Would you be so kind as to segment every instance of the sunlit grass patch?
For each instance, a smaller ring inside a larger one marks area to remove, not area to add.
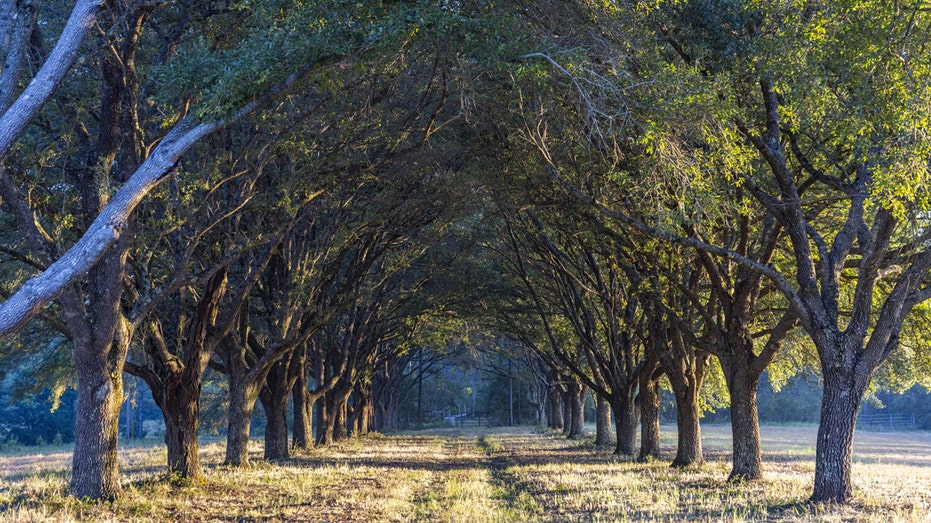
[[[726,482],[730,467],[728,427],[706,427],[704,441],[709,461],[701,469],[681,470],[670,468],[667,461],[659,460],[643,463],[578,446],[557,437],[500,437],[496,439],[503,446],[495,453],[508,456],[511,464],[500,474],[511,490],[510,497],[530,496],[539,504],[534,513],[543,521],[785,521],[840,521],[863,522],[896,521],[926,521],[931,519],[931,510],[928,506],[931,468],[920,466],[921,472],[910,470],[873,470],[874,465],[862,464],[855,465],[855,475],[866,479],[857,482],[857,500],[848,506],[808,505],[807,499],[811,492],[814,467],[809,439],[813,439],[814,428],[793,428],[787,437],[774,428],[767,432],[778,435],[773,447],[779,459],[766,461],[766,478],[761,481],[735,484]]]

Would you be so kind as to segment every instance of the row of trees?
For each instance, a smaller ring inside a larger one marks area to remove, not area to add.
[[[814,501],[843,501],[851,496],[850,463],[857,410],[882,362],[897,358],[899,379],[909,380],[923,346],[919,323],[909,314],[930,297],[931,246],[927,224],[928,141],[917,123],[927,120],[924,38],[924,11],[881,3],[787,3],[776,5],[721,0],[581,8],[597,25],[566,36],[577,53],[532,53],[514,104],[514,125],[527,156],[511,156],[503,169],[514,174],[532,172],[552,184],[502,203],[509,247],[502,255],[524,288],[516,303],[536,315],[538,328],[513,331],[537,353],[598,392],[616,410],[619,452],[630,453],[636,390],[649,411],[653,402],[650,382],[661,370],[668,378],[678,403],[679,446],[674,465],[700,464],[699,393],[712,358],[721,366],[729,398],[734,444],[732,479],[754,479],[762,474],[755,393],[760,376],[788,340],[813,344],[824,386],[817,447]],[[645,444],[652,441],[652,412],[641,412]],[[556,89],[540,92],[539,76],[553,79]]]
[[[455,118],[456,55],[436,31],[461,22],[455,13],[374,3],[361,10],[339,3],[77,2],[64,28],[58,24],[69,3],[4,2],[2,19],[8,59],[2,73],[9,86],[1,126],[8,142],[1,150],[6,301],[0,308],[0,332],[17,332],[7,356],[41,361],[34,374],[76,381],[77,395],[72,495],[106,499],[118,496],[117,431],[125,372],[145,380],[165,418],[169,470],[183,477],[200,478],[197,442],[201,391],[208,366],[229,377],[228,464],[246,465],[252,408],[260,400],[267,416],[266,458],[287,457],[289,437],[284,415],[293,393],[296,446],[312,444],[310,417],[315,402],[319,442],[328,443],[354,426],[364,431],[371,417],[375,382],[391,379],[391,366],[409,346],[428,313],[444,308],[443,296],[427,290],[444,279],[468,240],[452,236],[451,222],[462,213],[459,176],[427,143],[446,140],[444,125]],[[53,34],[59,37],[51,53],[44,50]],[[33,315],[42,320],[21,329]]]
[[[633,454],[639,423],[642,457],[658,455],[658,382],[665,375],[676,399],[679,443],[674,466],[701,465],[700,415],[713,365],[722,370],[734,435],[733,479],[757,479],[762,473],[756,394],[758,379],[780,353],[806,354],[819,363],[824,384],[813,501],[848,500],[852,442],[859,404],[884,361],[896,363],[880,377],[901,386],[920,378],[931,253],[928,183],[928,14],[918,7],[885,2],[753,2],[726,0],[659,2],[411,3],[138,1],[0,2],[0,41],[6,57],[0,77],[0,184],[5,302],[0,307],[0,334],[10,335],[8,356],[41,361],[42,375],[75,380],[77,395],[72,494],[107,499],[120,494],[115,450],[124,371],[145,380],[165,418],[169,470],[186,477],[201,476],[197,447],[200,396],[208,367],[227,375],[229,386],[228,464],[245,465],[252,410],[260,401],[267,416],[266,458],[288,455],[287,407],[293,405],[293,445],[310,445],[310,416],[314,415],[321,445],[376,422],[390,429],[393,395],[416,362],[410,347],[437,344],[465,320],[477,322],[525,349],[507,357],[536,370],[535,405],[577,434],[586,389],[597,395],[602,443],[608,407],[614,412],[617,453]]]

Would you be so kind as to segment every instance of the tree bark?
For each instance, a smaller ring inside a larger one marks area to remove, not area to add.
[[[816,461],[814,490],[810,500],[816,502],[846,502],[852,496],[852,449],[857,418],[861,399],[864,391],[851,383],[851,379],[844,372],[825,370],[822,402],[816,449]]]
[[[672,463],[673,467],[700,466],[704,461],[701,444],[699,395],[709,364],[710,354],[694,347],[686,339],[686,325],[673,324],[664,326],[659,324],[653,325],[654,348],[657,358],[661,363],[672,387],[676,402],[678,438],[677,453]]]
[[[289,458],[289,444],[287,419],[288,401],[291,394],[292,386],[288,379],[289,361],[278,361],[268,374],[265,381],[265,385],[259,395],[266,416],[265,445],[264,455],[266,460],[283,460]]]
[[[602,446],[610,445],[612,443],[611,432],[611,406],[607,400],[600,396],[596,396],[596,435],[595,444]]]
[[[199,429],[199,410],[200,382],[195,383],[173,383],[164,388],[157,401],[162,411],[166,427],[165,438],[168,454],[168,472],[190,480],[201,480],[203,475],[199,459],[198,433]]]
[[[317,445],[331,445],[334,441],[346,438],[346,406],[351,390],[345,381],[341,380],[338,384],[323,393],[317,402]]]
[[[286,401],[281,402],[279,398],[270,398],[261,393],[260,397],[266,416],[267,421],[264,440],[264,456],[266,460],[284,460],[289,458],[288,439],[288,435],[286,418],[287,406]]]
[[[762,461],[757,403],[757,388],[759,376],[746,366],[732,370],[725,367],[725,375],[729,376],[727,383],[731,404],[730,408],[733,448],[732,470],[729,476],[729,481],[754,480],[762,478]]]
[[[108,348],[82,347],[75,344],[74,353],[78,379],[74,446],[70,492],[75,498],[110,500],[117,498],[121,492],[117,459],[118,425],[120,409],[123,399],[123,387],[121,367],[112,373],[107,372],[112,366],[103,356],[110,352]]]
[[[575,381],[569,383],[570,405],[571,410],[570,421],[570,429],[568,435],[569,438],[579,438],[584,436],[584,412],[585,396],[588,388]]]
[[[86,311],[82,295],[76,291],[64,293],[62,306],[73,340],[73,354],[78,377],[75,434],[70,493],[77,498],[104,499],[115,499],[120,493],[117,453],[120,409],[123,401],[123,371],[132,334],[130,325],[120,311],[120,302],[122,294],[119,278],[124,274],[128,242],[124,239],[117,244],[88,277],[90,309]]]
[[[339,400],[334,411],[332,418],[334,423],[333,432],[333,437],[335,441],[339,441],[348,438],[348,392],[344,397]]]
[[[631,386],[628,390],[622,391],[612,403],[612,408],[615,419],[616,444],[614,453],[618,455],[625,455],[632,456],[635,448],[638,424],[640,419],[640,413],[636,401],[636,388]]]
[[[366,434],[369,429],[369,422],[371,410],[371,384],[359,383],[355,388],[352,397],[354,403],[348,424],[351,428],[352,436],[360,436]]]
[[[257,395],[254,391],[242,390],[230,390],[230,400],[225,465],[244,467],[250,465],[249,445],[252,419],[254,409],[257,399]]]
[[[334,442],[333,435],[333,426],[330,417],[330,413],[327,405],[331,399],[327,398],[332,394],[332,390],[319,398],[315,409],[317,417],[316,426],[316,441],[317,445],[326,446],[330,445]]]
[[[693,386],[687,386],[674,387],[674,393],[676,398],[678,439],[677,452],[671,466],[685,468],[683,467],[700,466],[704,461],[702,447],[700,425],[700,410],[698,400],[699,389]]]
[[[229,346],[226,355],[229,389],[228,427],[225,464],[232,466],[248,466],[250,462],[249,449],[250,434],[254,408],[258,398],[259,388],[253,383],[247,382],[244,356],[241,351],[232,350]]]
[[[312,428],[313,402],[310,401],[306,375],[295,383],[292,393],[292,410],[293,414],[292,445],[294,449],[306,449],[312,447]]]
[[[366,402],[362,406],[362,410],[358,416],[355,431],[355,436],[361,436],[369,433],[369,429],[372,410],[371,404]]]
[[[561,431],[564,429],[563,408],[563,398],[559,388],[555,386],[551,386],[548,396],[549,398],[549,427],[553,430]]]
[[[209,279],[191,317],[184,327],[180,357],[170,352],[159,322],[151,321],[152,329],[147,338],[144,347],[153,368],[136,368],[132,371],[146,381],[157,404],[160,408],[166,425],[165,441],[168,448],[168,471],[186,479],[201,480],[203,475],[199,459],[198,439],[199,427],[199,408],[203,377],[214,346],[205,343],[208,329],[212,323],[220,302],[226,291],[227,270],[224,266]]]
[[[660,409],[659,386],[658,363],[654,360],[651,366],[652,370],[645,369],[639,378],[639,386],[638,401],[640,410],[641,428],[641,442],[638,460],[643,461],[660,457],[660,434],[659,413]]]

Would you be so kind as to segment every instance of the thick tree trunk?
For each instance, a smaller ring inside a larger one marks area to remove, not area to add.
[[[820,421],[816,449],[816,461],[814,490],[810,500],[817,502],[847,502],[852,494],[852,484],[851,473],[853,440],[858,413],[863,391],[852,385],[849,377],[842,373],[825,371]]]
[[[562,401],[562,415],[564,423],[563,426],[563,434],[569,436],[572,430],[573,408],[574,403],[573,398],[573,393],[570,389],[572,388],[570,384],[567,384],[564,391],[561,391]]]
[[[154,393],[158,394],[157,402],[161,408],[166,427],[165,437],[168,453],[168,472],[183,478],[197,480],[202,479],[202,470],[199,459],[199,448],[198,443],[200,380],[195,383],[171,383]]]
[[[78,378],[74,447],[70,493],[80,499],[98,499],[111,500],[117,498],[121,492],[117,459],[118,423],[120,408],[123,398],[122,372],[107,373],[108,364],[99,357],[101,351],[87,350],[76,347],[74,352]]]
[[[762,478],[762,462],[757,404],[757,387],[759,376],[745,367],[732,370],[725,369],[725,373],[730,375],[727,384],[731,404],[730,408],[732,431],[733,453],[732,469],[729,477],[729,481],[754,480]]]
[[[636,444],[637,429],[640,418],[640,413],[635,398],[636,388],[632,387],[619,398],[613,402],[612,407],[615,418],[616,441],[615,454],[620,455],[633,455]]]
[[[652,365],[653,370],[645,371],[640,375],[639,384],[638,402],[640,410],[641,430],[641,441],[638,459],[642,461],[660,457],[660,430],[659,417],[660,405],[658,376],[654,380],[654,373],[659,364]]]
[[[355,431],[355,435],[359,436],[367,434],[368,435],[372,409],[370,403],[364,403],[362,406],[362,410],[358,416]]]
[[[585,396],[588,388],[576,382],[570,382],[569,388],[570,402],[570,409],[571,409],[568,438],[581,438],[584,434],[584,410]]]
[[[289,458],[289,443],[287,419],[288,401],[292,391],[292,385],[288,379],[289,361],[280,361],[274,365],[268,374],[259,396],[266,415],[266,426],[264,442],[265,446],[264,456],[266,460],[281,460]]]
[[[384,432],[394,430],[398,425],[396,404],[397,404],[397,390],[388,390],[381,393],[378,400],[374,405],[372,429],[380,432]]]
[[[596,435],[595,444],[604,446],[612,444],[611,431],[611,407],[608,401],[599,395],[596,395]]]
[[[298,449],[306,449],[312,447],[312,410],[313,402],[310,401],[307,385],[306,376],[304,376],[295,383],[292,393],[292,410],[293,414],[292,443],[293,448]]]
[[[700,410],[698,400],[698,391],[696,387],[687,386],[678,388],[675,392],[677,411],[677,422],[678,436],[677,453],[671,466],[676,467],[700,466],[704,461],[702,447],[700,425]]]
[[[264,391],[259,395],[267,420],[264,441],[264,456],[266,460],[283,460],[289,458],[287,415],[288,394],[269,394]]]
[[[366,434],[368,430],[370,412],[371,390],[371,385],[359,383],[354,389],[352,396],[353,405],[351,413],[348,417],[348,425],[353,436],[360,436]]]
[[[328,445],[347,436],[347,407],[350,391],[343,386],[343,389],[335,388],[329,391],[321,397],[317,407],[318,415],[317,440],[318,445]]]
[[[225,464],[232,466],[243,467],[250,465],[249,447],[252,418],[258,395],[258,388],[254,385],[247,384],[244,375],[244,368],[238,368],[234,365],[229,365],[229,403],[227,440]]]
[[[700,390],[709,366],[710,354],[690,346],[685,340],[679,327],[666,329],[659,327],[660,335],[671,343],[657,343],[656,348],[656,355],[665,370],[674,393],[676,404],[678,436],[677,453],[672,463],[672,467],[681,467],[700,466],[704,462],[702,449],[700,427],[700,411],[698,399]]]
[[[128,241],[124,239],[104,257],[89,277],[92,309],[88,319],[80,293],[68,291],[62,296],[62,307],[73,334],[73,353],[77,375],[77,394],[75,433],[70,493],[77,498],[114,499],[121,493],[117,457],[120,409],[123,402],[123,370],[132,333],[119,308],[122,291],[117,279],[124,273]]]
[[[333,420],[334,418],[333,438],[337,441],[345,439],[348,437],[348,393],[345,398],[343,398],[338,402],[334,411]]]
[[[329,397],[332,393],[332,391],[318,398],[315,410],[317,415],[316,428],[316,441],[317,445],[327,446],[333,444],[333,427],[327,406],[330,401]]]
[[[561,431],[564,429],[564,424],[563,411],[564,407],[563,402],[563,397],[558,387],[553,386],[549,392],[549,420],[548,424],[551,429]]]

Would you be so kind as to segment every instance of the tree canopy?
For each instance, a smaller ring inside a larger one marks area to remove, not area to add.
[[[45,376],[32,392],[76,390],[73,496],[108,500],[121,494],[116,454],[124,371],[145,381],[165,421],[169,472],[195,480],[202,475],[197,449],[203,387],[214,373],[224,376],[228,399],[227,464],[246,466],[253,408],[260,401],[266,418],[265,458],[279,460],[298,448],[403,424],[398,410],[417,387],[416,418],[423,418],[423,380],[446,373],[443,361],[485,369],[507,384],[512,422],[514,382],[539,421],[577,436],[589,391],[596,397],[600,441],[608,438],[609,406],[615,417],[616,453],[632,456],[639,426],[641,460],[659,455],[659,383],[675,397],[679,444],[672,466],[702,466],[700,418],[704,409],[728,406],[733,437],[732,481],[763,477],[757,393],[762,376],[778,387],[806,368],[823,383],[813,501],[844,502],[852,497],[852,443],[861,401],[881,388],[900,390],[929,382],[928,301],[931,296],[931,139],[930,11],[902,2],[681,0],[595,2],[297,1],[0,1],[0,271],[2,355],[18,375]],[[467,387],[476,411],[474,372]]]

